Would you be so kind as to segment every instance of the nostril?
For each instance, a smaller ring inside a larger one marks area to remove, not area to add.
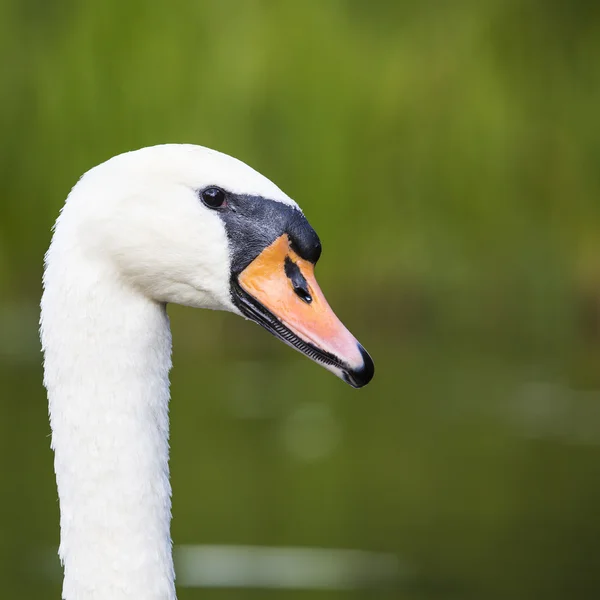
[[[292,261],[289,257],[286,257],[284,263],[284,270],[292,285],[293,290],[299,298],[308,304],[312,303],[312,297],[309,291],[307,282],[300,270],[297,264]]]
[[[294,291],[299,298],[308,304],[312,303],[312,297],[310,293],[306,288],[302,286],[298,286],[294,285],[293,287]]]

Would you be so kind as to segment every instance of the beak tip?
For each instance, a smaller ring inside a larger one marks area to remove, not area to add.
[[[372,359],[365,349],[358,343],[358,348],[363,359],[363,363],[360,368],[348,371],[344,374],[346,382],[355,388],[360,388],[368,384],[374,376],[374,364]]]

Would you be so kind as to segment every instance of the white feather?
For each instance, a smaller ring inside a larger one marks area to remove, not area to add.
[[[234,192],[261,195],[296,206],[278,187],[242,162],[218,152],[191,145],[163,145],[120,155],[87,172],[72,190],[56,224],[52,242],[47,254],[41,310],[41,336],[44,353],[44,382],[47,389],[61,518],[60,556],[65,568],[63,591],[64,600],[174,600],[175,594],[170,532],[171,509],[168,458],[168,414],[171,337],[165,302],[237,312],[229,297],[229,251],[225,229],[219,218],[198,200],[197,189],[214,184]]]

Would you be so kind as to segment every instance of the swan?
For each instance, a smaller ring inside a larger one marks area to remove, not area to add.
[[[268,179],[237,159],[200,146],[167,144],[120,154],[88,171],[73,187],[59,215],[45,260],[40,328],[60,513],[60,557],[64,570],[62,597],[66,600],[174,600],[176,596],[170,532],[171,504],[168,458],[168,415],[171,338],[166,303],[229,311],[250,319],[358,389],[369,382],[375,370],[370,356],[333,313],[315,280],[314,267],[321,253],[321,242],[296,203]]]

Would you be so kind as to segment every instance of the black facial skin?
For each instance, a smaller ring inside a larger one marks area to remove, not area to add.
[[[289,236],[293,250],[302,258],[315,264],[321,255],[321,244],[317,235],[300,210],[291,205],[257,196],[233,194],[212,186],[199,192],[201,199],[208,191],[210,197],[218,195],[215,190],[224,191],[225,199],[221,206],[216,207],[203,200],[206,205],[218,212],[225,225],[231,247],[231,273],[238,275],[267,247],[285,233]]]
[[[239,286],[238,276],[262,251],[284,234],[288,235],[293,251],[304,259],[316,265],[321,253],[321,244],[317,235],[300,210],[290,205],[258,196],[235,194],[214,186],[199,190],[198,195],[207,207],[217,212],[224,223],[229,241],[231,258],[231,291],[232,301],[243,314],[289,345],[295,348],[319,363],[336,366],[343,371],[345,380],[354,387],[361,387],[370,381],[374,372],[373,360],[359,344],[365,365],[360,370],[352,370],[337,357],[301,339],[284,325],[280,320]],[[286,275],[290,280],[296,294],[305,302],[312,303],[307,283],[298,266],[289,257],[283,266]]]

